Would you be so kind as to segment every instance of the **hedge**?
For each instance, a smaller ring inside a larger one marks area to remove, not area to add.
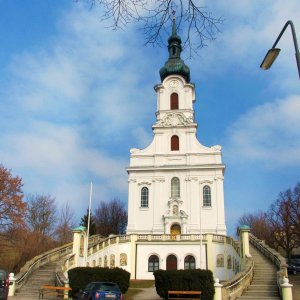
[[[196,270],[159,270],[154,272],[156,290],[159,296],[163,298],[167,298],[167,294],[168,290],[187,291],[202,291],[201,300],[213,300],[214,294],[215,293],[214,286],[213,273],[209,270],[204,270],[198,269]]]
[[[69,270],[68,275],[70,287],[72,288],[72,293],[74,294],[78,293],[79,290],[84,288],[88,283],[96,281],[97,282],[114,282],[118,284],[122,293],[126,293],[129,287],[130,277],[130,273],[125,270],[121,268],[116,268],[108,269],[110,268],[88,267],[78,267]]]

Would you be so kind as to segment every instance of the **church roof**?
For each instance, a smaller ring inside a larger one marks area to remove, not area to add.
[[[184,62],[181,58],[180,55],[182,51],[181,40],[180,36],[177,35],[177,30],[175,18],[173,20],[172,29],[172,33],[168,40],[168,44],[169,58],[166,62],[164,66],[160,69],[159,74],[160,72],[161,81],[162,81],[168,76],[174,74],[183,76],[186,80],[188,82],[190,82],[190,72],[189,68]]]

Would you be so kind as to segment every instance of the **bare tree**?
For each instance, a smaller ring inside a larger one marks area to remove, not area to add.
[[[125,207],[125,203],[124,203],[118,199],[114,199],[109,202],[101,202],[96,210],[94,215],[94,219],[96,224],[96,232],[104,236],[108,236],[111,234],[121,234],[125,233],[127,222],[127,212]]]
[[[272,238],[273,233],[268,220],[267,215],[265,212],[258,212],[253,214],[254,213],[245,214],[240,217],[238,221],[238,226],[245,225],[249,226],[252,234],[258,238],[265,241],[270,247],[274,246],[273,236]]]
[[[292,217],[293,213],[293,205],[292,192],[289,188],[289,190],[280,193],[279,197],[275,203],[271,205],[270,209],[267,215],[273,232],[274,243],[276,248],[284,250],[287,258],[290,259],[293,250],[299,246],[299,240],[296,233],[294,221]]]
[[[23,202],[22,179],[19,177],[15,177],[10,173],[12,172],[0,164],[0,235],[6,232],[9,228],[13,226],[17,226],[24,223],[24,219],[23,219],[26,208],[26,203]]]
[[[28,206],[27,209],[26,220],[30,229],[38,232],[45,236],[48,235],[52,235],[55,227],[56,221],[56,209],[55,198],[53,198],[49,195],[41,195],[35,194],[37,195],[29,195],[27,198],[27,202]]]
[[[76,223],[74,213],[69,204],[70,203],[66,203],[61,210],[57,226],[55,232],[58,242],[62,245],[72,241],[73,236],[72,235],[72,228],[74,228]]]
[[[219,32],[219,27],[223,21],[221,17],[214,17],[211,12],[207,11],[206,7],[202,7],[194,0],[158,0],[154,1],[148,0],[86,0],[93,6],[98,5],[102,7],[103,11],[102,19],[111,21],[110,27],[115,30],[118,29],[124,29],[129,23],[134,22],[138,23],[143,30],[145,35],[145,44],[158,45],[164,44],[166,38],[170,33],[171,20],[176,12],[178,28],[182,29],[184,38],[183,47],[188,48],[190,56],[196,53],[199,49],[206,45],[207,41],[215,39],[216,34]]]
[[[292,220],[297,238],[300,245],[300,183],[298,182],[292,192]]]
[[[40,232],[34,231],[30,231],[27,227],[23,227],[19,226],[8,230],[8,234],[10,235],[10,239],[6,239],[5,247],[0,247],[0,266],[10,271],[15,273],[19,272],[21,267],[23,267],[26,262],[34,257],[51,249],[57,247],[57,243],[51,237],[42,235]]]

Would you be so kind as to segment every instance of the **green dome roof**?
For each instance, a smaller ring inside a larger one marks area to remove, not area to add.
[[[169,38],[168,40],[168,44],[169,58],[163,67],[159,71],[162,82],[167,76],[174,74],[183,76],[186,80],[188,82],[190,82],[190,72],[189,68],[180,57],[181,51],[182,53],[181,39],[177,34],[177,33],[175,18],[173,20],[172,30],[172,34]]]

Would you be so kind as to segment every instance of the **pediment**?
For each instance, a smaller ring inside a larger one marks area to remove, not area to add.
[[[192,117],[187,118],[183,113],[178,112],[174,113],[173,112],[171,113],[167,113],[161,120],[156,123],[156,125],[164,127],[165,127],[184,126],[195,123]]]

